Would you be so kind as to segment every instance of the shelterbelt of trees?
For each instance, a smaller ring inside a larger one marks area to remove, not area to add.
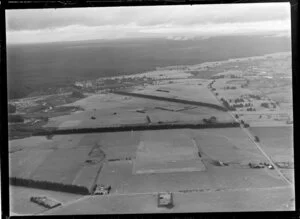
[[[198,101],[194,101],[179,99],[164,97],[157,96],[144,94],[133,93],[121,91],[114,91],[114,93],[121,95],[122,95],[145,98],[150,99],[163,101],[181,103],[186,104],[199,106],[208,107],[223,111],[227,111],[227,109],[221,106],[215,104],[202,102]]]
[[[31,179],[27,179],[15,177],[10,177],[9,180],[10,184],[16,186],[21,186],[25,187],[36,188],[40,189],[57,191],[71,193],[85,195],[91,194],[90,193],[87,187],[69,184],[65,184],[56,182],[44,181],[40,181]]]
[[[110,132],[133,131],[153,130],[172,129],[181,129],[185,128],[196,129],[219,128],[227,128],[238,127],[241,125],[237,122],[231,122],[221,123],[215,122],[217,123],[188,123],[168,124],[170,123],[161,124],[157,123],[153,124],[134,124],[126,125],[111,127],[86,128],[70,129],[59,129],[53,130],[43,129],[45,130],[40,129],[33,133],[33,136],[48,136],[68,134],[74,134],[95,133]]]

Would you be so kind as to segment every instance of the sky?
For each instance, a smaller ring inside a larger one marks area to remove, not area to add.
[[[160,37],[175,40],[181,40],[192,39],[196,37],[207,37],[227,35],[249,35],[258,34],[262,35],[283,36],[290,35],[290,3],[257,3],[255,4],[230,4],[198,5],[154,6],[95,8],[42,9],[12,10],[6,11],[6,25],[7,43],[11,44],[22,43],[33,43],[54,42],[99,39],[115,39],[153,37]]]

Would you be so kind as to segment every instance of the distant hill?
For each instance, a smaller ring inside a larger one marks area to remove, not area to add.
[[[269,53],[290,51],[290,38],[286,37],[241,36],[228,36],[224,37],[216,37],[205,39],[176,40],[160,39],[110,40],[103,41],[99,40],[74,42],[21,45],[8,45],[7,49],[8,67],[8,83],[9,99],[24,97],[34,91],[51,87],[58,87],[68,85],[77,80],[91,79],[122,74],[132,74],[154,69],[158,67],[173,65],[181,65],[196,64],[208,61],[218,61],[233,58],[260,55]]]

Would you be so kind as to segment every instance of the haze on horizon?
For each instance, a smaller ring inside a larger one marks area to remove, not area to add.
[[[291,29],[290,18],[290,7],[289,3],[258,3],[254,4],[235,4],[201,5],[159,6],[129,7],[93,8],[44,9],[16,10],[11,10],[6,12],[7,32],[7,44],[32,43],[57,42],[102,39],[152,38],[164,38],[176,40],[183,40],[192,39],[196,37],[206,37],[230,35],[255,35],[290,36]]]

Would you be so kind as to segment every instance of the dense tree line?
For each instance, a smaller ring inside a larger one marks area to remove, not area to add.
[[[88,195],[89,194],[89,190],[86,187],[82,186],[67,184],[60,183],[47,181],[41,181],[29,179],[25,179],[16,177],[10,177],[10,184],[16,186],[21,186],[34,188],[48,190],[58,191],[70,193],[80,194],[84,195]]]
[[[160,124],[147,124],[139,125],[141,124],[129,125],[124,125],[117,127],[108,127],[90,128],[70,129],[48,130],[39,130],[32,135],[37,136],[43,136],[61,134],[68,134],[89,133],[100,133],[111,132],[132,131],[155,130],[172,129],[176,129],[189,128],[194,129],[215,128],[239,127],[239,123],[235,122],[222,123],[216,122],[218,123],[211,123],[207,124],[199,123],[192,124],[188,123],[184,124],[185,123],[177,124],[164,124],[163,122]]]
[[[180,103],[194,105],[199,106],[208,107],[223,111],[225,111],[227,110],[223,107],[215,104],[202,102],[198,101],[193,101],[178,99],[171,98],[158,96],[148,95],[144,94],[132,93],[120,91],[115,91],[116,94],[125,95],[129,96],[146,98],[151,99],[164,101]]]

